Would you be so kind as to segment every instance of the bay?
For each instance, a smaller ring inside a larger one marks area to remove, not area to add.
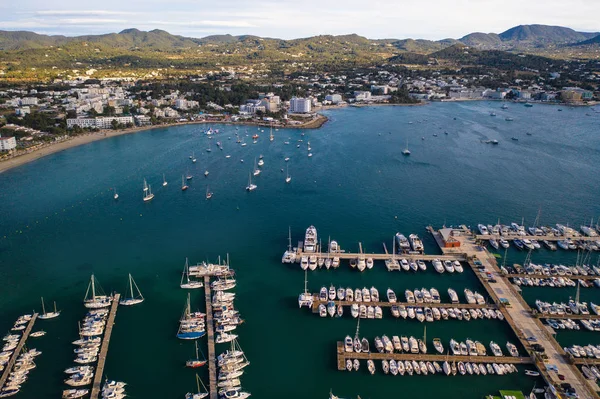
[[[229,255],[238,277],[237,305],[246,323],[238,329],[240,343],[251,363],[242,379],[243,387],[257,397],[326,397],[330,389],[339,396],[381,398],[400,392],[409,395],[477,398],[504,388],[531,389],[535,380],[522,375],[465,377],[368,375],[365,363],[357,374],[336,371],[335,343],[356,330],[355,319],[322,319],[297,306],[297,296],[303,286],[303,274],[298,265],[285,266],[280,263],[290,225],[295,244],[312,223],[323,240],[336,239],[345,250],[357,251],[360,241],[367,252],[381,252],[383,241],[390,247],[394,233],[418,233],[424,240],[427,253],[440,253],[424,226],[522,221],[532,224],[540,207],[542,224],[565,223],[575,226],[600,216],[598,199],[600,139],[596,133],[600,115],[586,109],[536,105],[530,109],[513,103],[504,111],[497,102],[470,102],[408,107],[349,108],[324,112],[331,119],[320,130],[274,130],[275,142],[269,143],[266,129],[214,125],[221,132],[210,141],[203,133],[209,126],[193,125],[157,129],[96,142],[64,151],[0,174],[0,330],[8,331],[17,315],[39,308],[39,296],[44,296],[48,307],[55,299],[63,312],[60,318],[35,324],[49,334],[27,344],[44,351],[19,396],[25,398],[56,398],[64,387],[62,370],[73,363],[72,342],[77,336],[77,322],[86,313],[81,303],[92,271],[106,291],[124,291],[130,272],[147,299],[142,305],[118,310],[105,371],[109,378],[128,382],[128,393],[135,397],[179,398],[195,388],[194,372],[183,367],[186,360],[193,355],[193,344],[175,339],[177,321],[185,303],[185,293],[177,287],[186,256],[194,263]],[[349,270],[346,263],[338,270],[309,273],[309,288],[316,293],[321,286],[377,287],[382,295],[389,286],[401,296],[406,288],[436,287],[447,301],[446,288],[483,290],[469,270],[459,276],[438,275],[432,270],[417,274],[388,273],[378,261],[374,270],[362,274]],[[447,322],[428,324],[427,338],[441,337],[446,347],[450,338],[504,342],[517,342],[507,325],[498,321]],[[384,319],[361,322],[361,335],[424,335],[422,323],[395,320],[384,310]],[[575,295],[568,290],[524,288],[526,301]],[[575,263],[575,253],[538,251],[533,262]],[[258,155],[264,155],[263,173],[254,180],[259,189],[248,194],[244,189]],[[594,333],[559,332],[559,341],[584,344],[598,339]],[[146,177],[156,196],[151,203],[142,203],[142,182]],[[510,249],[506,263],[522,263],[526,253]],[[180,191],[181,175],[194,174],[188,191]],[[591,287],[582,294],[586,300],[600,301],[598,292]],[[192,294],[193,306],[203,309],[203,291]],[[235,144],[235,131],[245,137],[246,147]],[[204,199],[207,185],[214,194],[211,200]],[[293,182],[284,183],[287,164]],[[401,154],[407,142],[412,154],[408,157]],[[199,162],[192,164],[188,157],[194,151]],[[255,145],[250,138],[256,132],[261,136]],[[497,147],[481,141],[498,139]],[[117,187],[119,199],[114,201],[112,188]],[[216,141],[223,142],[224,151],[217,150]],[[162,188],[163,172],[170,184]],[[307,157],[309,140],[313,157]]]

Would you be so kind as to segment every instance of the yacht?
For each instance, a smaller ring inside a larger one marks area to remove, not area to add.
[[[125,297],[119,301],[119,304],[125,306],[130,306],[138,304],[143,302],[144,298],[141,293],[137,285],[129,273],[129,291],[126,290]],[[134,289],[134,285],[137,293],[135,295]],[[129,297],[126,296],[130,293]]]
[[[481,235],[489,235],[489,232],[486,226],[482,224],[478,224],[478,228]]]
[[[387,294],[388,301],[391,303],[396,303],[397,300],[395,292],[390,288],[389,287],[386,294]]]
[[[45,299],[41,298],[42,307],[42,311],[43,311],[41,315],[38,315],[38,318],[43,320],[55,318],[59,316],[61,312],[62,311],[57,311],[56,306],[56,302],[54,302],[54,311],[52,312],[46,312],[45,307],[44,300]]]
[[[407,289],[406,291],[405,289],[405,296],[408,303],[415,303],[415,297],[412,291]]]
[[[316,252],[317,236],[317,231],[315,227],[311,225],[306,231],[304,243],[304,252],[310,252],[308,253]]]
[[[305,269],[304,291],[299,295],[298,301],[299,307],[301,307],[305,306],[311,308],[314,300],[313,295],[308,292],[307,287],[307,273]]]
[[[96,280],[93,274],[92,275],[88,287],[84,301],[84,305],[86,308],[95,309],[104,308],[110,306],[112,302],[112,296],[100,295],[96,295]],[[87,297],[90,292],[91,287],[91,297]]]
[[[498,357],[503,356],[500,346],[493,341],[491,341],[490,344],[490,348],[493,354],[493,355]]]
[[[448,291],[449,297],[450,295],[451,303],[455,304],[460,302],[457,294],[456,291],[451,288],[449,288]]]
[[[445,271],[444,267],[442,263],[439,259],[434,259],[432,263],[434,268],[438,273],[442,273]]]
[[[452,262],[448,260],[444,260],[443,263],[444,267],[447,272],[452,273],[455,271],[454,266]]]
[[[395,237],[398,245],[398,252],[401,253],[407,253],[410,251],[411,247],[409,242],[407,238],[403,235],[399,233],[396,233]]]
[[[417,234],[412,234],[410,235],[409,236],[410,244],[412,248],[413,251],[416,252],[423,253],[424,249],[422,241],[420,239]]]
[[[251,173],[249,173],[249,180],[248,184],[246,188],[247,191],[252,191],[256,189],[257,187],[257,185],[253,184],[251,178]]]

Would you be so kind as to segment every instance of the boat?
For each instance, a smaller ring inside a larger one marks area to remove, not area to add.
[[[327,306],[327,313],[328,313],[330,317],[333,317],[335,315],[336,311],[336,306],[334,301],[328,301]]]
[[[315,227],[311,225],[307,229],[305,234],[304,247],[304,252],[306,252],[311,253],[316,252],[317,238],[317,231]]]
[[[508,341],[506,345],[509,352],[513,357],[519,357],[519,354],[516,346],[513,344],[509,342]]]
[[[289,174],[289,168],[287,164],[286,166],[286,177],[285,181],[286,183],[290,183],[291,181],[291,176]]]
[[[49,319],[55,318],[59,316],[61,312],[56,310],[56,302],[54,302],[54,311],[52,312],[46,312],[45,307],[44,300],[42,296],[41,301],[42,305],[42,309],[43,311],[41,315],[38,315],[38,319],[46,320]]]
[[[445,271],[444,267],[442,263],[439,259],[434,259],[432,262],[434,268],[438,273],[442,273]]]
[[[188,259],[187,257],[185,263],[184,267],[184,271],[182,273],[182,278],[180,284],[180,288],[185,289],[195,289],[202,288],[204,284],[200,281],[192,280],[190,280],[189,275],[189,270]]]
[[[398,252],[401,253],[407,253],[410,251],[411,247],[409,242],[407,238],[403,235],[399,233],[396,233],[395,237],[398,244]]]
[[[457,294],[455,290],[451,288],[449,288],[448,291],[448,293],[450,297],[452,303],[454,304],[459,303],[459,299]]]
[[[129,274],[129,292],[131,293],[131,297],[127,297],[128,292],[126,287],[125,298],[121,299],[119,302],[120,305],[126,306],[130,306],[142,303],[144,299],[137,285],[133,279],[131,274]],[[137,295],[134,294],[133,286],[137,291]]]
[[[396,303],[397,299],[395,292],[390,288],[388,288],[386,294],[389,302],[392,303]]]
[[[254,175],[252,176],[256,176],[260,175],[261,171],[257,166],[256,159],[255,157],[255,159],[254,168],[252,174]]]
[[[163,187],[168,185],[168,182],[166,181],[165,174],[163,174],[163,181],[162,185]]]
[[[148,183],[147,185],[145,178],[144,181],[144,190],[143,200],[144,202],[148,202],[152,200],[154,198],[154,194],[151,191],[151,187]]]
[[[93,274],[92,274],[84,300],[84,307],[92,309],[98,309],[107,307],[111,305],[112,301],[112,296],[102,295],[96,295],[96,280]],[[90,287],[92,296],[88,298],[88,294],[90,293]]]
[[[375,366],[373,360],[369,359],[368,361],[367,359],[367,367],[370,374],[374,374],[375,372]]]
[[[246,188],[247,191],[252,191],[256,189],[257,187],[257,185],[253,184],[251,178],[251,173],[249,173],[249,180],[248,184]]]
[[[309,293],[307,289],[307,271],[305,270],[304,291],[304,292],[300,294],[298,299],[299,307],[305,306],[311,308],[314,300],[312,294]]]
[[[187,184],[185,182],[183,174],[182,177],[182,185],[181,190],[184,191],[188,189],[189,188]]]
[[[62,398],[65,399],[73,399],[80,398],[87,395],[89,393],[89,389],[66,389],[68,390],[63,390],[62,394]]]
[[[399,371],[398,363],[393,359],[389,361],[389,371],[390,371],[392,375],[397,375]]]
[[[433,341],[434,347],[439,353],[443,353],[444,351],[444,349],[440,339],[438,338],[434,338]]]
[[[197,160],[195,156],[194,152],[193,152],[191,157],[192,163],[196,163]]]
[[[402,152],[403,155],[407,156],[411,154],[411,153],[408,147],[408,138],[406,142],[406,146],[405,148]]]
[[[195,343],[195,351],[196,357],[192,359],[186,361],[186,367],[193,368],[197,368],[206,365],[207,361],[206,359],[200,359],[199,355],[198,354],[198,344],[196,340]]]
[[[186,393],[185,398],[186,399],[201,399],[206,397],[210,394],[209,393],[206,387],[203,383],[197,373],[196,375],[196,379],[198,392],[196,393]],[[228,396],[228,398],[234,398],[232,397],[241,398],[241,396],[240,396]],[[204,389],[204,393],[200,389],[200,385],[201,383]],[[225,393],[230,392],[234,392],[241,393],[238,391],[228,391]],[[232,393],[230,393],[230,395],[235,395]]]
[[[525,370],[525,375],[530,376],[536,377],[540,376],[540,373],[536,371],[532,370]]]
[[[37,331],[30,334],[30,338],[31,337],[35,338],[44,336],[46,333],[45,331],[41,330],[39,331]]]
[[[422,241],[420,239],[417,234],[412,234],[410,235],[409,236],[410,244],[412,248],[413,251],[416,252],[423,253],[424,249]]]

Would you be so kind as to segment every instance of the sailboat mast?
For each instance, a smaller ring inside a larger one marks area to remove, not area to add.
[[[291,226],[289,226],[288,244],[288,249],[290,252],[292,247],[291,242]]]
[[[309,293],[307,291],[307,271],[305,270],[304,288],[304,292],[305,294]]]
[[[131,298],[134,298],[133,287],[132,281],[132,277],[130,273],[129,276],[129,282],[131,294]]]
[[[91,277],[92,293],[92,298],[95,302],[96,297],[95,292],[95,281],[93,273]]]
[[[42,307],[44,316],[46,313],[44,303],[43,297],[41,297]]]

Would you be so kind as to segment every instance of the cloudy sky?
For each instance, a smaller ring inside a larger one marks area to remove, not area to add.
[[[428,39],[457,38],[474,31],[499,33],[515,25],[532,23],[566,26],[583,31],[600,31],[600,1],[596,0],[363,0],[306,0],[300,1],[278,0],[210,0],[106,0],[93,2],[78,0],[22,0],[18,1],[2,0],[0,4],[0,30],[26,30],[49,34],[77,35],[116,32],[128,28],[137,28],[143,30],[161,29],[177,34],[193,37],[201,37],[214,34],[248,34],[289,39],[323,34],[338,34],[355,33],[371,38],[423,38]]]

